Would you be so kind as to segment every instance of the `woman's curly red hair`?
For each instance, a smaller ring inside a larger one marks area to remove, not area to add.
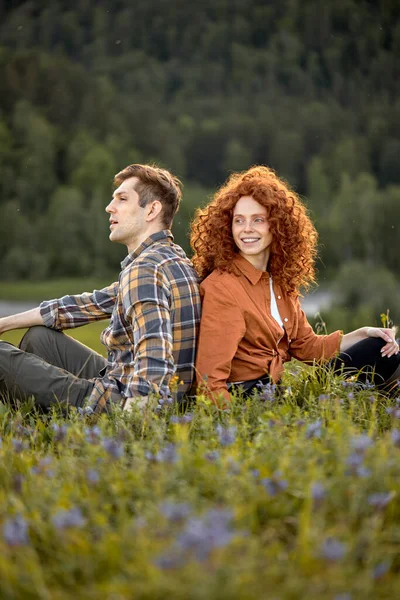
[[[267,209],[267,217],[273,238],[268,268],[275,281],[281,285],[289,294],[299,294],[301,287],[307,289],[315,280],[315,263],[318,234],[307,213],[307,209],[296,194],[270,169],[264,166],[255,166],[245,172],[232,174],[227,181],[216,193],[213,198],[205,208],[197,210],[191,228],[191,246],[194,251],[193,264],[202,280],[215,269],[231,272],[233,259],[238,250],[232,237],[232,220],[234,207],[241,196],[250,196]]]

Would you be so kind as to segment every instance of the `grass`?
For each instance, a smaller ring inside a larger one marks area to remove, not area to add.
[[[109,325],[107,320],[102,321],[96,322],[79,328],[66,330],[65,333],[96,351],[106,357],[107,352],[104,346],[100,342],[100,333]],[[18,345],[26,330],[21,329],[7,332],[1,336],[2,340],[9,342],[15,345]]]
[[[0,281],[0,299],[11,301],[35,301],[39,302],[53,298],[58,298],[67,294],[78,294],[87,291],[91,292],[95,289],[100,289],[112,283],[112,279],[107,280],[96,278],[65,278],[60,279],[41,281],[18,281],[14,282],[4,281]]]
[[[285,374],[285,387],[278,392],[267,387],[249,401],[234,395],[230,411],[220,411],[202,396],[184,413],[173,403],[154,401],[147,409],[126,414],[118,410],[94,423],[86,416],[72,410],[67,418],[55,410],[51,415],[37,415],[30,402],[11,410],[6,403],[0,404],[0,496],[0,598],[118,598],[219,600],[256,598],[297,599],[359,599],[397,597],[400,593],[400,441],[398,400],[384,397],[371,390],[358,390],[350,383],[317,370],[295,366]]]

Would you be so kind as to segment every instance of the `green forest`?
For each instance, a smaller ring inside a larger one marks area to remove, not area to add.
[[[400,215],[400,2],[394,0],[206,0],[196,3],[160,0],[81,0],[75,4],[64,0],[0,1],[0,279],[39,281],[63,277],[114,277],[126,249],[109,243],[105,207],[111,195],[113,175],[129,163],[153,161],[175,172],[184,182],[184,201],[173,228],[176,240],[189,252],[188,229],[193,210],[208,199],[231,171],[244,169],[255,163],[270,165],[305,199],[320,234],[319,282],[336,293],[336,305],[327,322],[343,327],[376,322],[388,309],[392,320],[400,319],[399,298],[400,255],[398,247]]]

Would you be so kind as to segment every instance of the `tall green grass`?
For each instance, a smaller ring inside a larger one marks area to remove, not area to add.
[[[0,404],[0,495],[0,598],[131,598],[158,599],[171,598],[207,600],[264,598],[294,599],[397,598],[400,594],[400,459],[399,400],[386,398],[369,389],[359,390],[352,384],[313,368],[303,369],[297,365],[285,375],[285,386],[279,390],[267,387],[247,401],[237,393],[228,412],[219,410],[202,396],[183,413],[171,400],[154,400],[147,408],[127,414],[117,410],[93,424],[88,416],[72,410],[67,418],[55,410],[51,415],[37,415],[29,402],[16,409]]]

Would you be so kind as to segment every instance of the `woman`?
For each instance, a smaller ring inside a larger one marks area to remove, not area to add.
[[[249,394],[259,382],[279,381],[283,372],[283,364],[293,358],[303,361],[326,361],[340,354],[334,363],[357,371],[369,365],[369,376],[378,384],[388,384],[400,377],[400,356],[393,329],[365,327],[344,335],[340,330],[328,335],[315,335],[299,303],[300,288],[306,289],[315,279],[314,265],[316,256],[317,233],[308,216],[305,207],[295,193],[267,167],[256,166],[243,173],[233,174],[205,208],[197,211],[192,227],[191,244],[194,251],[193,262],[202,282],[200,287],[203,303],[196,367],[198,384],[207,388],[208,393],[217,401],[221,394],[226,401],[230,401],[229,390],[232,384],[240,384]]]

